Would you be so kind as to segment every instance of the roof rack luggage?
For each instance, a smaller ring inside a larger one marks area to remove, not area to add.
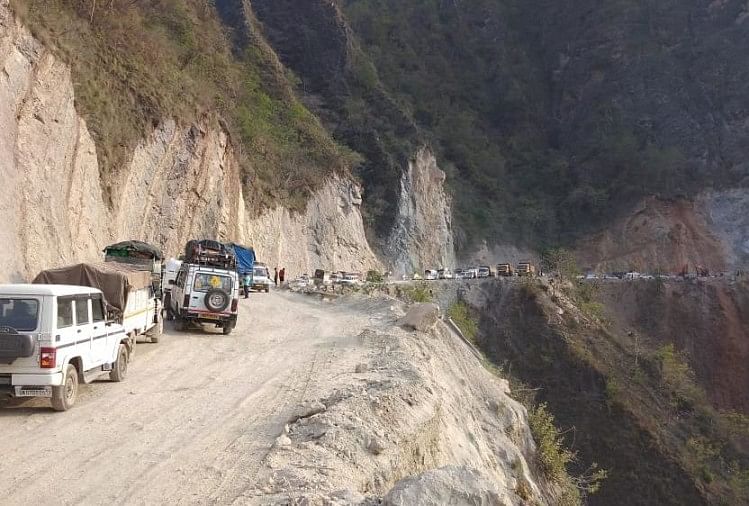
[[[211,240],[191,240],[186,244],[185,251],[185,261],[188,263],[232,270],[236,270],[236,257],[233,251],[223,244],[217,241]]]

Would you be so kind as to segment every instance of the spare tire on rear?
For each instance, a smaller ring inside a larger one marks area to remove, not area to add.
[[[222,290],[218,289],[211,289],[206,294],[204,301],[206,308],[214,312],[220,312],[227,308],[230,301],[229,294]]]
[[[33,336],[25,334],[19,334],[18,331],[10,327],[0,327],[0,364],[12,364],[17,358],[27,358],[33,356],[35,349],[35,340]]]

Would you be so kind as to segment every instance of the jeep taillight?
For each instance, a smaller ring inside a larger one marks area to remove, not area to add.
[[[238,308],[238,299],[233,299],[232,302],[231,306],[231,310],[232,312],[236,312]]]
[[[40,368],[56,368],[56,349],[52,348],[42,347],[40,351]]]

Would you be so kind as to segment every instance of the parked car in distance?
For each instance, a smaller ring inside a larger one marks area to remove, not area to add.
[[[354,286],[362,284],[362,277],[360,273],[344,272],[340,281],[339,282],[340,285]]]
[[[291,285],[302,288],[310,286],[313,284],[313,280],[305,273],[291,281]]]
[[[430,269],[426,269],[424,275],[424,279],[427,280],[438,280],[439,278],[439,272],[436,270]]]
[[[510,277],[514,275],[514,270],[511,264],[507,263],[502,263],[497,265],[497,275],[504,277]]]
[[[100,290],[89,287],[47,284],[20,284],[16,285],[0,285],[0,388],[0,393],[14,397],[42,397],[50,399],[53,409],[60,411],[68,410],[75,404],[81,383],[88,383],[104,375],[117,382],[125,379],[132,351],[135,345],[134,338],[127,335],[122,325],[107,320],[104,297]]]
[[[443,268],[445,269],[441,269],[438,271],[438,275],[439,279],[453,279],[454,276],[452,271],[447,268]]]
[[[172,313],[175,319],[177,330],[185,330],[189,324],[211,324],[221,329],[224,335],[230,334],[236,325],[238,316],[239,288],[239,280],[235,268],[225,269],[210,266],[184,263],[180,269],[172,290]]]
[[[273,282],[270,278],[269,270],[266,264],[259,262],[255,262],[253,266],[253,272],[251,289],[257,291],[268,293]]]
[[[339,284],[343,278],[343,272],[339,271],[335,272],[331,272],[330,277],[331,283],[335,284]]]
[[[465,270],[465,276],[463,276],[467,279],[475,279],[479,277],[479,268],[477,267],[472,267]]]
[[[529,261],[523,261],[518,264],[516,271],[518,276],[525,277],[534,277],[536,274],[536,267]]]
[[[492,277],[492,271],[490,267],[488,266],[479,266],[477,272],[477,277],[480,278],[487,278]]]
[[[324,286],[328,286],[332,283],[331,278],[329,272],[322,269],[316,269],[314,276],[314,284],[319,287]]]

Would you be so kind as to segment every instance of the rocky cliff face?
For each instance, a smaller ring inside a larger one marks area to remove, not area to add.
[[[388,259],[395,274],[420,272],[428,268],[451,267],[455,265],[455,255],[450,204],[444,188],[445,174],[437,165],[436,159],[429,149],[421,148],[410,162],[402,177],[400,195],[395,224],[392,230],[387,246]]]
[[[379,265],[367,243],[359,207],[361,200],[358,186],[346,178],[334,177],[312,196],[304,213],[293,215],[281,207],[256,217],[246,212],[238,165],[230,140],[216,120],[205,118],[195,125],[182,126],[167,118],[136,148],[130,162],[116,174],[112,203],[104,202],[95,146],[84,120],[76,113],[74,91],[69,68],[30,34],[13,16],[5,0],[0,3],[0,170],[3,178],[0,198],[5,224],[0,234],[6,246],[0,254],[0,279],[17,281],[29,278],[39,270],[81,260],[95,260],[108,242],[128,238],[145,240],[161,245],[168,254],[177,254],[186,240],[197,237],[221,238],[254,245],[261,260],[286,267],[290,275],[308,272],[317,267],[362,270]]]
[[[644,200],[630,214],[611,224],[607,230],[588,239],[581,244],[579,257],[583,268],[600,271],[635,270],[652,272],[659,269],[665,272],[679,272],[685,264],[693,272],[698,265],[703,266],[714,272],[723,272],[746,268],[749,263],[749,245],[746,238],[749,231],[749,191],[742,189],[705,192],[693,200],[681,199],[661,199],[653,197]]]
[[[99,246],[105,241],[108,213],[98,186],[99,178],[95,147],[84,122],[76,113],[74,106],[74,93],[68,69],[16,22],[8,8],[8,1],[0,1],[0,140],[0,164],[3,180],[0,195],[4,225],[1,232],[4,246],[1,253],[3,279],[22,280],[43,265],[71,262],[78,258],[95,258]]]

